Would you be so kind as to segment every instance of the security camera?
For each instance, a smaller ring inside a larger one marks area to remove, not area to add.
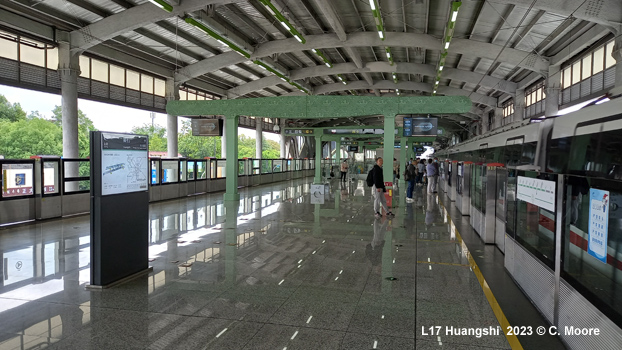
[[[273,128],[273,131],[278,132],[280,131],[280,128],[278,124],[275,124]]]

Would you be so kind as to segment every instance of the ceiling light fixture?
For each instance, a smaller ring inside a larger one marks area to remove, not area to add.
[[[304,38],[287,19],[271,2],[270,0],[259,0],[270,13],[273,16],[280,22],[282,26],[294,36],[296,40],[303,44],[307,41]]]
[[[206,24],[192,17],[184,18],[185,22],[194,26],[199,29],[200,29],[219,42],[226,45],[233,50],[247,58],[250,58],[250,53],[229,39],[220,34],[216,31]]]
[[[148,0],[148,1],[165,11],[170,12],[168,13],[172,12],[173,8],[173,6],[167,2],[163,0]]]
[[[449,20],[445,29],[445,34],[443,37],[443,48],[441,49],[440,58],[438,63],[437,74],[433,95],[435,95],[437,90],[438,85],[441,78],[441,74],[443,70],[450,45],[454,33],[455,27],[455,23],[457,18],[458,12],[462,4],[462,1],[455,1],[451,3],[451,17]]]

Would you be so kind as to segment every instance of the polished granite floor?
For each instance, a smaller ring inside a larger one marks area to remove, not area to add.
[[[101,291],[85,290],[90,278],[89,216],[82,216],[0,229],[3,278],[0,282],[0,349],[255,349],[498,349],[511,348],[503,334],[486,336],[446,335],[446,327],[496,329],[499,325],[477,279],[468,264],[466,246],[456,239],[455,228],[436,195],[427,195],[422,187],[415,189],[415,203],[406,203],[399,189],[395,191],[396,218],[374,219],[370,192],[363,181],[345,183],[332,182],[323,197],[312,196],[324,204],[311,204],[310,178],[243,190],[240,203],[222,203],[222,194],[204,195],[153,204],[150,209],[150,262],[154,272],[125,284]]]

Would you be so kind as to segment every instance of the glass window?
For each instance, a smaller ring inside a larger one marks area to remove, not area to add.
[[[88,57],[84,56],[80,56],[79,59],[79,63],[81,74],[80,72],[80,77],[89,78],[90,78],[90,60]]]
[[[541,101],[542,97],[542,88],[541,88],[537,90],[536,91],[536,102],[537,102]]]
[[[141,74],[141,91],[146,93],[153,94],[154,86],[153,87],[154,81],[153,77],[143,74]]]
[[[162,168],[162,183],[177,183],[179,180],[179,160],[162,160],[161,164]]]
[[[45,67],[45,50],[38,48],[33,47],[28,45],[20,44],[20,61],[38,66]]]
[[[180,172],[180,181],[186,181],[186,173],[187,163],[185,160],[181,160],[180,162],[179,160],[180,166],[179,168]]]
[[[4,198],[27,196],[33,195],[34,187],[34,179],[33,164],[6,164],[2,164],[2,175],[3,179],[2,196]]]
[[[579,61],[572,65],[572,83],[573,85],[580,82],[581,74],[581,62]]]
[[[243,160],[238,160],[238,175],[240,176],[245,175],[244,172],[244,167],[245,161]]]
[[[195,161],[188,161],[187,164],[188,169],[187,170],[187,176],[189,181],[195,180]]]
[[[612,56],[613,52],[614,44],[614,40],[606,45],[606,59],[605,68],[609,68],[615,65],[616,63],[616,61],[614,57]]]
[[[187,96],[187,100],[195,100],[197,99],[197,95],[193,93],[188,92]]]
[[[116,85],[118,86],[125,87],[125,69],[114,65],[110,65],[110,84]]]
[[[180,98],[178,99],[183,100],[187,100],[187,91],[183,90],[179,90],[179,94]]]
[[[126,88],[132,89],[135,90],[139,90],[140,86],[140,74],[136,72],[130,70],[126,70]]]
[[[283,170],[283,161],[281,160],[273,160],[272,169],[273,173],[282,172]]]
[[[263,174],[267,174],[271,173],[271,165],[272,161],[271,160],[267,160],[263,159],[265,160],[261,160],[261,173]]]
[[[224,178],[226,175],[225,171],[226,165],[226,160],[218,160],[217,163],[217,173],[216,171],[217,178]]]
[[[197,95],[197,100],[205,100],[205,96],[201,95]]]
[[[58,68],[58,49],[54,47],[55,48],[48,48],[47,51],[47,68],[50,69],[57,70]]]
[[[601,72],[604,68],[604,52],[605,50],[604,45],[594,52],[593,57],[593,73],[595,74]]]
[[[43,194],[54,194],[60,192],[59,179],[60,172],[59,171],[59,162],[56,161],[52,162],[47,162],[43,161]]]
[[[99,60],[91,59],[91,66],[92,72],[91,79],[103,82],[108,83],[109,79],[108,70],[108,64]]]
[[[207,177],[207,162],[205,161],[198,161],[197,164],[197,179],[206,179]]]
[[[582,59],[582,78],[580,79],[584,80],[590,77],[591,77],[592,67],[592,58],[591,54]]]
[[[568,67],[563,70],[563,89],[567,88],[571,86],[571,67]]]
[[[18,47],[15,41],[8,40],[0,36],[0,57],[2,57],[14,60],[18,60]],[[12,37],[14,35],[3,32],[0,32],[0,35]]]
[[[151,161],[151,185],[155,185],[159,184],[160,164],[159,160],[153,159]]]
[[[165,95],[165,81],[160,79],[158,79],[156,78],[154,82],[155,87],[154,88],[154,93],[155,95],[164,97]]]

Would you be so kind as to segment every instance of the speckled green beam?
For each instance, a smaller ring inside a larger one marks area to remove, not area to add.
[[[168,114],[177,116],[223,115],[227,117],[240,116],[251,116],[271,118],[301,118],[314,119],[348,117],[375,115],[420,114],[457,114],[470,112],[472,105],[471,100],[465,96],[443,96],[425,97],[421,96],[405,97],[347,96],[284,96],[278,97],[251,98],[226,100],[181,101],[168,101],[166,108]]]

